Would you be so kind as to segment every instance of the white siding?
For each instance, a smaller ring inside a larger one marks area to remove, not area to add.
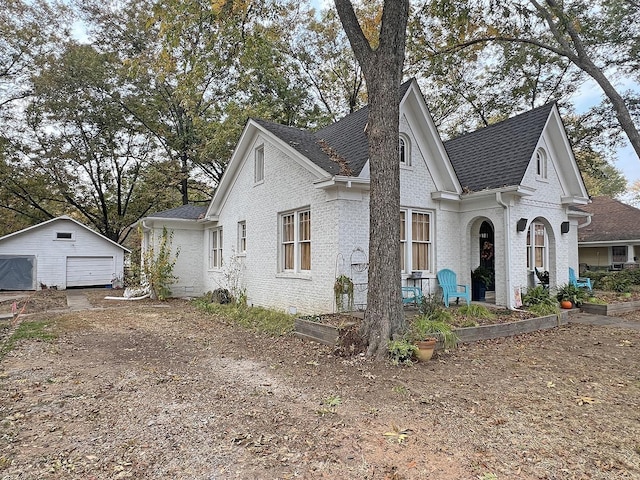
[[[69,220],[63,219],[58,219],[4,239],[0,243],[0,255],[34,255],[36,259],[36,275],[37,289],[42,285],[63,289],[67,287],[67,281],[66,277],[68,257],[113,257],[113,270],[109,275],[123,276],[124,250],[101,236]],[[67,232],[72,233],[72,239],[56,239],[56,232]]]
[[[168,233],[172,235],[171,240],[172,257],[176,258],[173,273],[177,278],[176,282],[169,287],[173,297],[184,297],[199,296],[205,293],[207,289],[204,283],[202,273],[202,267],[206,260],[203,256],[203,225],[195,221],[150,219],[147,224],[152,229],[144,233],[143,244],[144,251],[151,244],[157,251],[163,230],[163,226],[166,226]]]

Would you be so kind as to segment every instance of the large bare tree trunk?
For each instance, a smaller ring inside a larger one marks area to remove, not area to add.
[[[369,272],[367,306],[363,327],[363,333],[368,342],[368,354],[378,358],[386,357],[388,340],[405,326],[400,291],[400,222],[399,151],[399,87],[402,79],[409,0],[385,0],[383,10],[378,46],[374,51],[365,37],[349,0],[335,0],[336,8],[355,55],[363,71],[367,84],[369,111],[367,134],[369,143],[370,183]]]

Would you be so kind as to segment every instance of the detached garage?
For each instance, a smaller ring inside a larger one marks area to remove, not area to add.
[[[131,252],[125,248],[67,216],[62,216],[0,238],[0,290],[34,290],[46,287],[62,289],[73,287],[105,286],[111,284],[114,278],[122,278],[124,270],[124,255]]]

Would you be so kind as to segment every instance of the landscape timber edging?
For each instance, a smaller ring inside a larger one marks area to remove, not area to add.
[[[348,323],[338,326],[304,319],[296,317],[294,325],[295,335],[300,338],[307,340],[311,340],[320,343],[331,346],[335,346],[339,338],[341,331],[355,324],[355,322]]]
[[[640,309],[640,301],[630,301],[628,302],[622,302],[609,304],[605,304],[583,303],[580,308],[582,312],[599,315],[603,315],[607,316],[616,314],[625,313],[638,310]]]
[[[569,312],[563,311],[558,314],[521,320],[513,322],[455,329],[454,331],[458,337],[460,343],[464,343],[506,337],[554,328],[568,323]],[[295,318],[295,335],[300,338],[313,341],[331,346],[336,346],[341,330],[350,327],[354,323],[347,323],[342,326],[336,326],[299,318]],[[436,350],[442,350],[442,340],[437,343]]]
[[[460,343],[464,343],[506,337],[513,336],[540,330],[544,330],[554,328],[568,323],[569,313],[565,311],[558,314],[521,320],[513,322],[455,329],[455,332],[458,337]]]

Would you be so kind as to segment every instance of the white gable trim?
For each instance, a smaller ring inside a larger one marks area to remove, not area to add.
[[[207,211],[205,215],[206,219],[217,217],[226,201],[236,181],[242,166],[250,157],[250,155],[260,135],[264,137],[287,155],[314,175],[319,179],[330,177],[329,173],[317,165],[281,139],[252,119],[249,119],[246,125],[224,173]]]
[[[17,236],[39,228],[49,224],[55,222],[62,220],[67,220],[72,222],[78,226],[114,245],[118,247],[128,253],[132,252],[128,249],[99,233],[86,226],[72,218],[66,215],[63,215],[32,226],[6,235],[0,238],[0,242],[11,237]]]
[[[584,205],[589,203],[589,197],[567,136],[566,130],[559,113],[558,106],[554,105],[550,112],[537,145],[532,155],[531,162],[535,162],[535,155],[539,148],[544,148],[548,154],[547,161],[552,163],[557,173],[562,190],[561,202],[566,205]],[[570,161],[562,161],[566,158]]]
[[[400,103],[400,112],[407,120],[416,142],[416,146],[421,152],[428,170],[433,179],[438,192],[446,192],[445,196],[449,197],[453,194],[461,194],[462,190],[454,170],[434,122],[415,79],[413,79],[405,95]],[[432,164],[427,163],[429,159],[433,160]]]

